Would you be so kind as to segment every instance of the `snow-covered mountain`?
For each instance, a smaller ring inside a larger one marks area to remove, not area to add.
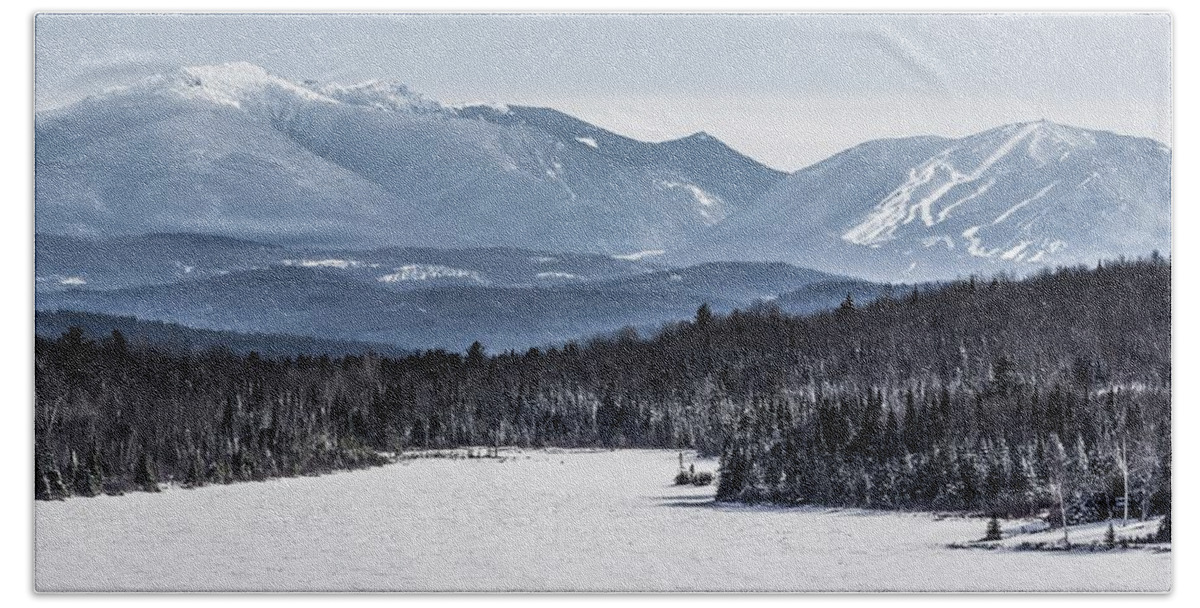
[[[765,167],[704,133],[657,144],[630,139],[554,110],[528,107],[447,107],[392,81],[348,85],[289,81],[246,63],[184,68],[36,116],[36,228],[38,233],[81,236],[192,233],[323,248],[364,249],[383,246],[457,248],[506,247],[555,252],[571,251],[633,257],[666,252],[655,261],[680,266],[709,261],[783,261],[828,272],[888,281],[921,281],[1005,270],[1023,274],[1044,266],[1171,250],[1170,149],[1156,141],[1041,122],[1009,125],[959,139],[927,136],[870,141],[789,175]]]
[[[940,279],[980,272],[1012,271],[1023,274],[1044,266],[1147,254],[1156,249],[1166,253],[1171,248],[1170,149],[1158,142],[1040,121],[1009,125],[959,139],[920,137],[867,142],[800,171],[775,184],[751,210],[733,216],[702,237],[692,249],[676,254],[687,259],[788,261],[823,270],[888,281]]]
[[[628,139],[554,111],[531,108],[447,108],[398,84],[385,82],[345,85],[287,81],[247,63],[185,68],[36,116],[36,226],[39,233],[95,235],[191,232],[261,240],[359,247],[384,245],[456,247],[503,246],[613,254],[680,248],[698,232],[752,206],[764,190],[783,176],[703,135],[658,145]]]
[[[490,106],[474,106],[458,109],[458,115],[465,117],[475,117],[499,124],[529,126],[554,134],[563,141],[572,140],[591,148],[598,154],[621,161],[650,166],[688,176],[688,181],[666,180],[656,185],[692,194],[697,210],[708,224],[719,223],[727,214],[756,200],[758,196],[784,176],[781,172],[766,169],[759,163],[737,152],[716,138],[704,132],[657,144],[644,142],[616,134],[553,109],[513,106],[499,110]],[[739,206],[730,205],[730,201],[743,201]]]

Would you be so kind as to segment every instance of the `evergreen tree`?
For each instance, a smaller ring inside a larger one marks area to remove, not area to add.
[[[42,466],[42,462],[40,458],[35,458],[35,500],[52,500],[53,497],[50,486]]]
[[[207,484],[208,478],[205,466],[201,455],[199,451],[194,451],[189,454],[190,465],[187,470],[184,480],[184,485],[191,488],[200,487]]]
[[[71,455],[70,473],[73,493],[78,496],[89,497],[99,495],[102,491],[102,481],[96,471],[87,463],[80,463],[76,452],[72,450]]]
[[[146,450],[141,450],[133,482],[140,489],[147,492],[160,492],[157,480],[157,476],[154,465],[149,456]]]
[[[747,464],[744,460],[740,449],[734,447],[725,449],[720,462],[716,499],[720,501],[737,500],[742,496],[747,484]]]
[[[45,476],[48,488],[48,498],[54,500],[58,500],[66,498],[70,493],[66,485],[58,468],[51,462],[49,467],[45,470]]]
[[[998,518],[994,515],[988,522],[985,536],[983,540],[988,541],[997,541],[1002,539],[1002,530]]]
[[[482,364],[485,359],[485,350],[482,344],[478,341],[474,341],[470,346],[467,353],[467,361],[468,365],[477,366]]]
[[[97,445],[93,442],[90,449],[86,467],[87,471],[88,489],[92,496],[101,494],[104,490],[104,470],[103,459]]]
[[[1155,534],[1155,540],[1158,542],[1171,542],[1171,515],[1169,512],[1162,520]]]
[[[852,294],[848,292],[845,298],[839,306],[839,312],[844,313],[851,312],[855,310],[855,302]]]

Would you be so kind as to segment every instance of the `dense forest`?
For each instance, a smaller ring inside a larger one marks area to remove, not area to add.
[[[194,486],[373,465],[400,449],[473,445],[690,447],[721,457],[717,494],[720,500],[995,512],[1016,515],[1055,507],[1073,521],[1107,516],[1126,498],[1132,516],[1168,511],[1170,502],[1171,428],[1170,262],[1155,257],[1048,271],[1027,279],[973,279],[857,304],[849,296],[838,310],[807,316],[787,316],[772,302],[718,316],[703,305],[691,321],[672,323],[646,338],[631,330],[555,348],[488,354],[477,342],[464,354],[435,350],[407,356],[270,357],[219,350],[191,352],[129,342],[119,331],[95,341],[77,329],[36,341],[36,493],[39,499],[156,488],[164,480]]]

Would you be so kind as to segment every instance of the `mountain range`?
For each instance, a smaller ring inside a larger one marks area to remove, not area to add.
[[[183,68],[35,115],[36,308],[128,316],[210,330],[309,336],[337,344],[380,343],[405,348],[462,348],[477,338],[496,348],[523,348],[632,326],[641,330],[690,316],[703,301],[722,311],[769,300],[791,313],[834,307],[848,295],[860,302],[914,284],[977,274],[1029,274],[1043,267],[1171,250],[1171,149],[1157,141],[1039,121],[1007,125],[960,138],[921,136],[868,141],[792,173],[769,168],[704,132],[657,144],[626,137],[553,109],[522,106],[446,106],[393,81],[347,85],[282,79],[253,64],[237,63]]]
[[[869,141],[793,173],[771,169],[704,133],[659,143],[639,142],[546,107],[445,106],[392,81],[349,85],[289,81],[248,63],[183,68],[36,115],[36,228],[42,234],[92,236],[197,233],[271,242],[342,248],[413,247],[465,248],[502,247],[615,255],[658,255],[674,266],[709,261],[778,261],[885,282],[927,280],[1001,271],[1024,274],[1045,266],[1171,250],[1170,149],[1157,141],[1039,121],[1008,125],[958,139],[925,136]]]

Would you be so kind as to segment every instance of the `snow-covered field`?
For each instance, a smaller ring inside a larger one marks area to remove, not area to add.
[[[996,551],[945,548],[948,543],[981,538],[985,520],[850,510],[717,507],[711,504],[713,489],[669,485],[678,465],[675,451],[629,450],[612,452],[505,451],[506,459],[419,459],[370,470],[188,490],[36,503],[36,587],[42,591],[137,590],[157,591],[194,590],[393,590],[782,591],[893,590],[1166,591],[1171,585],[1171,554],[1137,550],[1089,553]],[[715,461],[700,461],[697,469],[715,470]]]

